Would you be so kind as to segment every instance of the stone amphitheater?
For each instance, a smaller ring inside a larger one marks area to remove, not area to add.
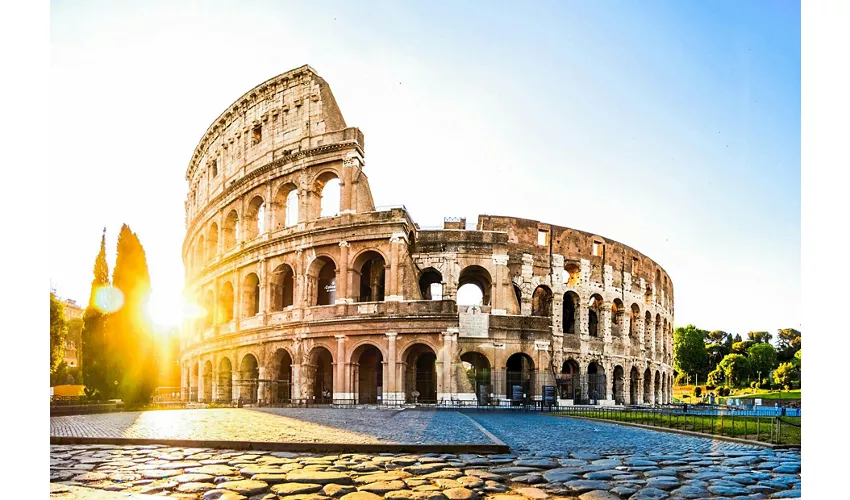
[[[518,405],[542,400],[563,405],[661,404],[670,402],[672,393],[673,286],[666,272],[650,258],[623,244],[592,233],[536,221],[505,216],[480,215],[474,227],[461,218],[445,218],[442,228],[421,229],[403,206],[376,209],[366,174],[363,132],[345,122],[328,84],[307,65],[266,80],[240,97],[212,123],[197,145],[187,170],[186,233],[182,251],[186,272],[186,293],[206,311],[183,325],[180,362],[182,398],[189,401],[270,405],[307,404],[465,404]]]

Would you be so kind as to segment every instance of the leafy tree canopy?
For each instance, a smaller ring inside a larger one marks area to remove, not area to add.
[[[770,343],[759,343],[750,347],[748,351],[748,357],[753,374],[759,374],[763,376],[767,375],[777,364],[777,356],[775,348]]]
[[[770,341],[773,336],[769,332],[763,331],[754,331],[752,332],[748,332],[748,339],[756,343],[766,343]]]
[[[688,326],[676,328],[674,332],[674,368],[681,373],[706,375],[708,371],[708,359],[704,340],[706,332],[697,328],[693,325],[686,325]]]
[[[726,356],[718,365],[718,369],[723,372],[727,384],[734,386],[739,386],[750,373],[750,364],[748,359],[744,355],[732,353]]]
[[[52,291],[50,294],[50,374],[54,373],[64,358],[65,348],[65,342],[68,328],[64,310],[64,305],[56,296]]]

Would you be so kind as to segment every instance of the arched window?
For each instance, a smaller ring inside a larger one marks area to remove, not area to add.
[[[588,310],[588,332],[590,336],[597,337],[599,336],[599,313],[603,305],[603,301],[600,295],[593,295]]]
[[[207,290],[204,300],[204,307],[205,311],[204,322],[204,328],[210,328],[213,324],[214,302],[214,295],[212,290]]]
[[[372,251],[367,251],[357,257],[354,263],[355,272],[353,285],[358,297],[358,302],[384,301],[385,283],[386,276],[384,259],[378,252]]]
[[[576,311],[580,301],[579,296],[574,292],[570,291],[565,294],[563,300],[563,307],[562,328],[564,333],[576,333]]]
[[[264,227],[264,221],[265,205],[263,199],[259,196],[255,196],[249,203],[245,215],[245,240],[249,241],[257,237],[258,235],[263,233]]]
[[[257,315],[260,311],[260,289],[258,276],[254,273],[249,273],[246,277],[243,283],[242,292],[242,310],[244,316],[252,316]]]
[[[276,192],[273,202],[274,211],[273,215],[274,221],[274,230],[279,230],[297,224],[298,212],[298,190],[294,183],[284,183]]]
[[[207,240],[207,251],[206,249],[207,260],[214,260],[217,254],[218,250],[218,226],[214,221],[210,227]]]
[[[198,263],[202,268],[206,261],[206,257],[205,252],[206,250],[205,239],[203,235],[200,235],[197,246],[197,259]]]
[[[236,210],[231,210],[226,216],[223,228],[223,241],[225,250],[229,250],[236,246],[238,230],[238,216]]]
[[[638,322],[640,319],[640,310],[638,304],[632,304],[630,314],[629,337],[636,338],[638,330]]]
[[[568,285],[566,286],[574,287],[578,285],[580,276],[580,268],[577,264],[573,263],[569,263],[565,265],[563,276],[563,284]]]
[[[476,265],[465,267],[460,274],[458,291],[457,292],[457,305],[490,305],[491,287],[491,280],[489,272],[485,269]]]
[[[321,217],[332,217],[339,214],[340,200],[340,183],[339,179],[335,178],[328,181],[323,187],[321,194]]]
[[[611,314],[611,318],[612,336],[618,336],[621,334],[621,330],[623,322],[623,318],[625,310],[623,303],[620,299],[615,299],[612,303]]]
[[[432,268],[427,268],[422,274],[419,280],[419,284],[421,295],[423,300],[442,300],[442,276],[438,271]]]
[[[219,295],[218,309],[219,323],[227,323],[233,319],[234,300],[232,284],[228,281],[225,281],[222,285]]]
[[[281,264],[275,268],[272,274],[272,311],[280,311],[289,306],[293,306],[294,296],[294,273],[291,267],[286,264]]]
[[[541,285],[535,289],[532,298],[532,316],[540,316],[547,317],[551,315],[552,294],[548,287]]]
[[[286,196],[285,213],[285,225],[288,227],[297,225],[298,221],[299,198],[297,190],[293,190]]]
[[[336,265],[329,257],[321,256],[311,263],[307,276],[309,288],[308,289],[311,299],[310,303],[314,305],[331,305],[335,303],[336,297]]]

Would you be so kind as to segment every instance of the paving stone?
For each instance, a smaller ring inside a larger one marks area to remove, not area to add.
[[[354,483],[359,484],[364,484],[379,481],[388,481],[413,477],[411,473],[400,470],[394,470],[387,472],[366,474],[358,476],[353,479]]]
[[[183,474],[183,470],[179,469],[152,469],[150,470],[144,470],[140,471],[143,478],[152,479],[160,479],[170,477],[178,476]]]
[[[735,496],[746,495],[750,492],[744,488],[740,486],[736,486],[716,485],[713,484],[708,487],[708,491],[715,495],[724,496]]]
[[[209,465],[204,465],[200,467],[190,468],[185,470],[185,473],[192,473],[207,474],[217,476],[232,475],[236,473],[236,469],[222,464],[211,464]]]
[[[710,494],[706,489],[698,487],[690,486],[687,485],[670,491],[670,495],[674,498],[683,498],[688,499],[705,498],[710,496]]]
[[[534,467],[520,466],[510,466],[508,467],[498,467],[490,470],[492,472],[498,474],[523,474],[531,472],[543,472],[538,468]]]
[[[322,484],[322,485],[331,483],[340,484],[351,484],[352,480],[351,477],[343,473],[335,472],[329,472],[309,471],[297,470],[287,474],[287,481],[292,482],[309,483]]]
[[[593,490],[579,495],[579,500],[620,500],[620,498],[617,494],[613,493],[603,490]]]
[[[248,497],[232,491],[218,489],[214,489],[206,492],[203,496],[203,500],[243,500]]]
[[[185,473],[173,477],[173,479],[179,483],[196,482],[210,482],[214,480],[214,476],[209,474],[193,473]]]
[[[609,491],[621,497],[627,497],[631,495],[639,489],[635,487],[625,486],[616,486]],[[602,491],[600,490],[594,490],[597,491]]]
[[[681,483],[679,479],[675,477],[665,476],[657,476],[659,477],[654,477],[647,480],[646,486],[650,488],[655,488],[665,490],[669,490],[680,487]]]
[[[249,480],[231,481],[224,482],[218,484],[218,488],[229,490],[245,495],[252,495],[261,493],[267,489],[269,485],[265,482],[252,480],[248,479]]]
[[[799,498],[801,495],[801,490],[797,489],[793,489],[791,490],[786,490],[774,493],[769,498]]]
[[[406,485],[402,480],[393,480],[391,481],[381,481],[371,482],[358,487],[358,491],[368,491],[373,493],[382,495],[388,492],[404,489]],[[437,480],[440,481],[453,481],[451,480]]]
[[[215,484],[208,482],[187,482],[180,484],[176,487],[176,491],[186,493],[202,493],[216,488]]]
[[[656,488],[648,487],[639,490],[630,496],[628,500],[645,500],[664,499],[670,496],[666,491]]]
[[[582,480],[573,480],[564,482],[564,486],[569,490],[575,493],[581,493],[598,489],[608,490],[612,487],[609,482],[597,480]]]
[[[302,483],[287,483],[283,484],[276,484],[271,487],[271,491],[276,494],[282,496],[301,494],[312,493],[318,492],[318,491],[323,489],[323,486],[318,484]]]
[[[476,492],[467,488],[453,488],[451,489],[447,489],[442,492],[445,497],[449,500],[476,500],[480,497]]]
[[[456,479],[462,476],[463,472],[456,470],[443,470],[427,474],[421,477],[431,479]]]
[[[775,473],[788,473],[792,474],[799,473],[801,469],[800,464],[796,463],[797,464],[787,464],[781,465],[771,470]]]
[[[83,474],[77,475],[73,478],[74,481],[79,482],[89,482],[102,481],[107,479],[108,475],[104,473],[98,472],[88,472]]]
[[[469,469],[463,472],[465,475],[480,478],[486,481],[490,480],[495,481],[504,481],[503,477],[490,471],[478,469]]]
[[[561,469],[553,469],[548,471],[543,474],[543,477],[549,482],[563,482],[570,481],[578,479],[578,475],[574,472],[575,468],[565,468]]]
[[[549,498],[549,494],[539,488],[527,487],[517,489],[514,491],[524,497],[536,500],[540,500],[544,499]]]
[[[519,467],[529,467],[548,468],[552,468],[559,467],[557,463],[549,459],[522,459],[516,461],[515,465]]]

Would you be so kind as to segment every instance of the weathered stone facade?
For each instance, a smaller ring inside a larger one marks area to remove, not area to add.
[[[408,401],[542,399],[544,386],[554,386],[561,403],[592,402],[597,404],[667,402],[671,399],[672,373],[673,286],[664,269],[634,249],[594,234],[530,220],[482,214],[474,230],[467,229],[465,220],[446,219],[442,230],[421,230],[403,207],[376,210],[364,169],[364,136],[360,130],[346,125],[328,85],[310,67],[304,66],[270,79],[242,96],[213,123],[198,144],[187,171],[186,236],[183,247],[187,293],[206,309],[206,316],[185,324],[181,348],[182,384],[188,399],[279,403],[294,400],[344,400],[368,403]],[[479,306],[457,306],[457,290],[471,283],[484,295]],[[338,184],[339,205],[328,208],[329,192]]]

